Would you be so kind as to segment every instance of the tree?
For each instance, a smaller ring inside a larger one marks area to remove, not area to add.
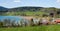
[[[31,22],[31,26],[34,26],[34,22],[32,17]]]
[[[11,20],[9,19],[4,19],[3,23],[3,27],[4,26],[8,27],[11,26]]]
[[[4,26],[3,25],[3,22],[0,20],[0,27]]]
[[[12,27],[15,27],[16,26],[15,22],[17,21],[13,20],[11,22]]]

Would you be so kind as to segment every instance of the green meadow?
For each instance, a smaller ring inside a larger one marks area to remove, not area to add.
[[[41,26],[37,26],[25,27],[18,27],[6,28],[0,28],[0,31],[60,31],[60,25],[39,25]]]
[[[49,14],[45,12],[39,12],[41,11],[33,12],[28,11],[24,12],[8,12],[4,14],[1,15],[10,16],[42,16],[44,14]]]

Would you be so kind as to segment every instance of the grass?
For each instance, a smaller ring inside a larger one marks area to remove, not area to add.
[[[42,31],[60,31],[60,25],[51,25],[45,26],[46,25],[42,26]]]
[[[0,28],[0,31],[42,31],[40,29],[42,28],[39,26],[35,26],[33,27],[21,27],[9,28]]]
[[[38,26],[30,27],[21,27],[9,28],[0,28],[0,31],[60,31],[60,25],[40,25],[42,26]]]
[[[25,15],[33,16],[37,14],[38,15],[48,14],[46,12],[42,12],[38,11],[39,12],[32,12],[29,11],[25,12],[7,12],[6,14],[2,14],[8,16],[13,16],[17,15],[18,16],[22,14],[27,14]]]

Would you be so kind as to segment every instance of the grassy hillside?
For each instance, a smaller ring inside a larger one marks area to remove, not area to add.
[[[59,15],[60,16],[60,9],[59,8],[55,8],[55,7],[44,8],[44,7],[16,7],[16,8],[9,8],[9,9],[4,7],[0,7],[0,8],[2,8],[2,9],[0,9],[0,16],[2,15],[2,16],[42,16],[44,13],[45,15],[50,15],[50,13],[52,13],[56,15],[56,18]],[[3,9],[3,10],[2,10]]]
[[[11,16],[40,16],[44,14],[48,14],[49,13],[43,12],[39,12],[41,11],[35,12],[25,11],[27,12],[8,12],[4,15]]]

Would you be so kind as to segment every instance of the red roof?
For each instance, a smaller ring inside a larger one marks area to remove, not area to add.
[[[56,19],[55,22],[60,22],[60,19]]]

